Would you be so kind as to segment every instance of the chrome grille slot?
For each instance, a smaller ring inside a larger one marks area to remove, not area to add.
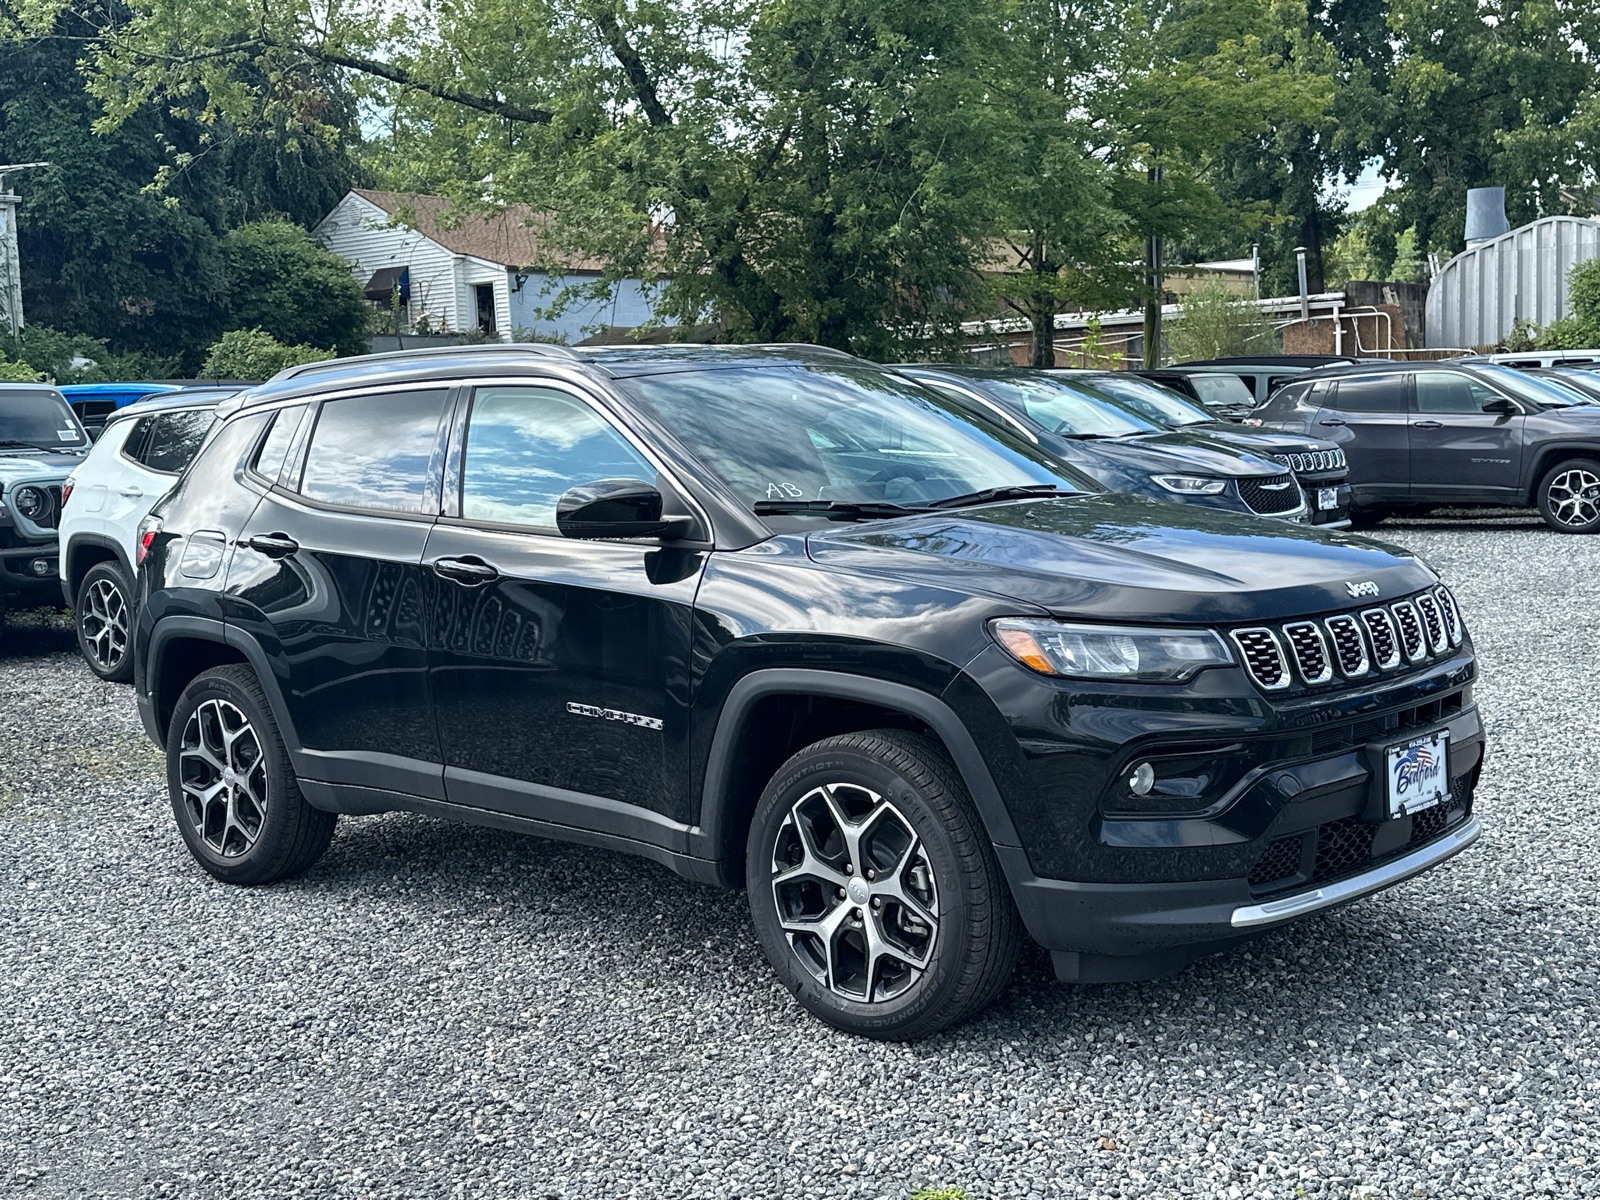
[[[1260,627],[1232,631],[1231,636],[1241,653],[1246,671],[1257,685],[1267,691],[1280,690],[1289,686],[1290,676],[1281,646],[1271,630]]]
[[[1420,617],[1414,605],[1407,600],[1390,606],[1399,633],[1401,646],[1407,659],[1412,662],[1422,661],[1426,657],[1427,647]]]
[[[1380,670],[1392,670],[1400,665],[1403,655],[1398,635],[1391,615],[1384,609],[1368,609],[1360,615],[1372,643],[1375,666]]]
[[[1432,652],[1436,654],[1445,652],[1449,645],[1447,629],[1436,597],[1428,593],[1416,597],[1415,604],[1423,619],[1423,627]]]
[[[1333,670],[1326,643],[1321,632],[1313,622],[1297,622],[1284,626],[1284,635],[1294,656],[1296,667],[1303,681],[1309,685],[1316,685],[1328,682],[1332,678]]]
[[[1359,678],[1369,673],[1370,665],[1365,640],[1355,618],[1346,613],[1328,619],[1326,623],[1340,672],[1347,679]]]
[[[1464,636],[1464,627],[1459,608],[1452,594],[1448,588],[1441,586],[1436,588],[1434,593],[1437,598],[1451,645],[1456,646],[1460,645]]]

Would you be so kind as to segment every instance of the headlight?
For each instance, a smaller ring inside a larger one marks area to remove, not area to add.
[[[1205,667],[1231,665],[1235,660],[1219,636],[1211,630],[1167,629],[1074,624],[1045,619],[1005,618],[990,623],[997,642],[1022,664],[1042,674],[1077,678],[1183,682]]]
[[[47,513],[49,506],[49,496],[42,489],[31,486],[25,486],[16,490],[13,495],[13,505],[18,513],[31,521],[37,521]]]
[[[1228,485],[1226,480],[1195,476],[1173,475],[1152,476],[1153,481],[1169,492],[1184,495],[1215,495],[1223,493]]]

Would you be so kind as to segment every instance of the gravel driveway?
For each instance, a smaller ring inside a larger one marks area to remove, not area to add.
[[[643,860],[404,815],[344,820],[328,855],[301,880],[254,891],[219,886],[192,864],[170,823],[159,753],[141,737],[129,689],[94,682],[64,628],[12,629],[0,665],[0,1194],[42,1197],[877,1197],[905,1200],[916,1187],[961,1186],[973,1197],[1502,1197],[1600,1192],[1600,1036],[1597,1025],[1600,727],[1594,709],[1600,668],[1600,538],[1564,538],[1521,516],[1493,522],[1385,525],[1381,536],[1415,548],[1455,586],[1484,660],[1480,698],[1492,742],[1478,803],[1487,831],[1479,845],[1435,873],[1152,983],[1066,988],[1053,983],[1043,954],[1027,956],[1009,993],[977,1022],[915,1046],[880,1045],[829,1032],[790,1002],[761,959],[741,895],[698,888]]]

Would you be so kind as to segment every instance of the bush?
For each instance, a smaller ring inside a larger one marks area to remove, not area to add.
[[[332,349],[345,356],[365,352],[370,308],[344,259],[320,246],[300,227],[282,221],[261,221],[241,226],[223,240],[231,281],[229,324],[234,330],[261,329],[286,346],[305,345]]]
[[[216,379],[267,380],[286,367],[334,358],[333,352],[306,345],[285,345],[260,328],[229,331],[211,346],[202,369],[202,377]]]
[[[1270,321],[1254,306],[1233,295],[1222,280],[1213,278],[1200,281],[1181,300],[1182,315],[1166,327],[1166,344],[1173,361],[1201,360],[1232,355],[1275,352],[1278,348],[1277,335]]]
[[[42,373],[34,369],[25,363],[0,360],[0,382],[15,382],[26,383],[41,382],[44,377]]]
[[[46,378],[60,384],[141,381],[168,379],[177,373],[180,359],[161,357],[141,352],[114,354],[105,341],[85,334],[68,334],[44,325],[33,324],[24,327],[20,338],[0,337],[0,354],[27,364]]]
[[[1600,257],[1574,265],[1568,276],[1571,315],[1553,322],[1539,333],[1536,343],[1538,349],[1586,349],[1600,347]]]

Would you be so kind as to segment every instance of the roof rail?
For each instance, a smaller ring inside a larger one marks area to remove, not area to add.
[[[540,355],[581,362],[581,356],[566,346],[548,343],[485,343],[480,344],[428,347],[330,359],[287,367],[273,376],[271,382],[292,379],[326,370],[339,369],[358,364],[377,364],[423,358],[464,355],[527,354]]]

